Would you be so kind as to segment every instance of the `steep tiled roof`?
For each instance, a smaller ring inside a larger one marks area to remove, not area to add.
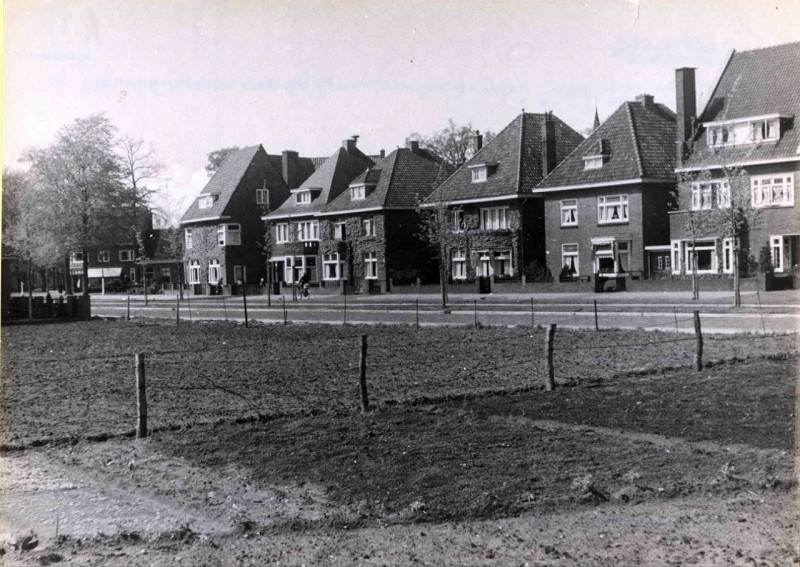
[[[290,215],[311,215],[320,211],[341,193],[346,190],[351,180],[366,168],[371,166],[375,163],[355,147],[350,152],[342,146],[331,156],[309,177],[305,180],[298,190],[313,189],[322,190],[315,193],[312,203],[297,205],[293,196],[288,199],[279,207],[268,215],[269,218],[278,218]]]
[[[249,167],[258,159],[260,165],[263,169],[268,186],[285,185],[282,176],[280,167],[276,168],[272,166],[270,157],[266,153],[262,145],[242,148],[231,152],[212,177],[181,219],[181,223],[187,223],[195,220],[217,218],[224,215],[227,206]],[[201,198],[209,195],[214,196],[215,200],[211,208],[200,209],[198,203]]]
[[[639,102],[625,102],[539,184],[535,191],[564,186],[603,183],[639,178],[653,178],[664,179],[674,177],[676,121],[674,113],[667,107],[657,104],[648,109]],[[604,157],[603,168],[586,170],[583,157],[600,154],[601,144]]]
[[[542,127],[545,120],[544,114],[522,113],[508,125],[490,142],[435,190],[427,200],[428,202],[491,198],[528,193],[542,180]],[[558,118],[553,116],[556,146],[556,163],[561,162],[584,138]],[[485,182],[473,183],[469,166],[484,163],[496,164]]]
[[[402,208],[413,208],[430,194],[442,168],[448,173],[452,171],[450,167],[442,164],[441,160],[425,150],[414,152],[404,147],[396,150],[354,179],[350,184],[375,183],[374,188],[368,188],[366,198],[362,200],[352,200],[350,192],[346,191],[340,195],[324,209],[323,213],[376,208],[377,207]]]
[[[698,122],[722,121],[780,113],[794,116],[794,121],[787,123],[779,141],[759,144],[745,144],[723,149],[726,161],[754,161],[797,156],[800,143],[800,130],[797,126],[800,110],[800,42],[740,52],[733,52]],[[721,158],[706,146],[705,129],[700,128],[692,156],[684,162],[684,167],[696,167],[719,162]]]

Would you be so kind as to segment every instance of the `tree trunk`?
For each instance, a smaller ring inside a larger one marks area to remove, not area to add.
[[[179,298],[181,301],[184,299],[183,290],[183,284],[184,286],[183,277],[183,263],[176,263],[178,279],[179,293]]]
[[[447,282],[446,273],[445,256],[444,252],[440,248],[440,253],[439,264],[441,296],[442,302],[442,307],[444,310],[447,306]]]
[[[33,319],[33,296],[32,291],[33,287],[32,282],[32,261],[29,257],[28,262],[27,270],[28,290],[28,319]]]
[[[269,258],[270,255],[268,253],[266,264],[266,280],[267,290],[266,290],[268,302],[268,307],[271,307],[272,283],[272,267]]]
[[[89,267],[88,254],[88,250],[84,249],[83,251],[82,268],[82,276],[81,274],[82,282],[82,297],[89,297],[88,282],[88,273]]]
[[[741,307],[740,279],[739,274],[738,255],[739,253],[738,238],[734,238],[734,244],[732,252],[733,270],[734,279],[733,283],[734,301],[734,307]]]
[[[65,254],[64,261],[65,286],[65,290],[67,295],[72,295],[73,292],[72,285],[69,254]]]
[[[692,259],[692,284],[693,300],[699,300],[699,284],[697,270],[697,255],[695,246],[695,242],[693,240]]]

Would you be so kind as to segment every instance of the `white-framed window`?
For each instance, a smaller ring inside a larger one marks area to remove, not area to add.
[[[375,236],[375,225],[373,220],[369,219],[365,219],[363,222],[363,228],[364,236]]]
[[[673,240],[671,243],[671,268],[672,274],[676,275],[680,273],[681,264],[680,260],[681,256],[681,240]]]
[[[474,252],[477,256],[476,273],[477,277],[491,277],[494,273],[494,267],[491,254],[488,250],[482,250]]]
[[[269,189],[264,188],[256,189],[256,204],[260,205],[269,206]]]
[[[561,227],[574,226],[578,226],[578,218],[577,199],[568,199],[560,201],[561,217]]]
[[[220,281],[221,277],[221,267],[218,259],[210,259],[208,267],[208,283],[212,284],[216,284]]]
[[[481,230],[500,230],[509,228],[508,217],[508,207],[494,207],[490,208],[481,208]]]
[[[464,214],[463,210],[456,210],[452,212],[452,231],[455,233],[459,233],[465,230],[464,218]]]
[[[193,236],[192,229],[190,228],[186,228],[185,231],[184,235],[185,239],[185,247],[187,250],[193,248]]]
[[[227,224],[219,225],[217,230],[218,238],[218,246],[232,246],[241,244],[241,225],[237,223],[235,224]]]
[[[311,203],[311,191],[301,191],[295,194],[295,201],[296,205],[309,204]]]
[[[123,262],[130,261],[134,261],[135,257],[134,256],[134,250],[120,250],[119,253],[119,261]]]
[[[129,278],[131,281],[135,281],[136,279],[136,269],[135,267],[131,267],[129,270]]]
[[[735,142],[734,129],[732,125],[717,125],[713,126],[710,126],[707,131],[707,142],[709,146],[714,147],[733,145]]]
[[[346,222],[338,222],[334,224],[334,240],[346,240]]]
[[[201,196],[198,201],[198,209],[207,209],[212,207],[214,203],[215,199],[211,194],[206,196]]]
[[[303,221],[295,224],[297,240],[303,242],[319,240],[319,225],[318,221]]]
[[[770,236],[770,245],[773,267],[776,272],[783,272],[784,268],[783,257],[784,256],[783,249],[783,236]]]
[[[366,188],[364,184],[360,185],[351,186],[351,200],[364,200],[366,197]]]
[[[497,250],[493,251],[494,268],[496,276],[512,276],[513,272],[511,258],[511,252],[508,248],[503,250]]]
[[[618,241],[604,242],[593,244],[594,264],[594,269],[596,273],[607,274],[623,274],[630,271],[630,264],[631,246],[630,241]]]
[[[726,273],[732,274],[734,270],[733,267],[734,262],[733,249],[734,248],[733,243],[734,243],[733,238],[724,238],[722,242],[722,256],[723,272]]]
[[[485,182],[488,176],[488,167],[484,166],[477,167],[471,168],[472,183]]]
[[[562,259],[561,263],[563,268],[566,268],[569,272],[575,276],[580,276],[579,265],[579,245],[576,243],[568,243],[566,244],[562,244]]]
[[[752,142],[770,141],[778,140],[780,136],[780,120],[776,117],[771,119],[765,119],[754,121],[750,123],[751,138]]]
[[[293,257],[288,256],[284,258],[284,281],[288,283],[294,283],[293,270]]]
[[[103,263],[111,262],[110,261],[110,255],[109,251],[99,251],[98,254],[98,262]]]
[[[191,260],[189,264],[189,268],[188,281],[189,284],[200,284],[200,264],[199,260]]]
[[[616,273],[627,273],[630,269],[630,244],[626,241],[618,241],[616,244]]]
[[[794,205],[793,182],[795,174],[784,174],[764,176],[751,176],[751,203],[753,207],[785,207]]]
[[[364,267],[365,279],[377,279],[378,276],[377,271],[377,252],[367,252],[364,256]]]
[[[467,262],[465,249],[454,249],[452,255],[452,279],[467,279]]]
[[[697,274],[709,274],[718,272],[717,261],[716,244],[716,240],[697,240],[694,247],[697,258]],[[692,251],[693,247],[692,241],[685,241],[685,260],[687,268],[687,273],[692,273],[694,264]]]
[[[290,232],[288,223],[277,223],[276,226],[276,242],[281,243],[290,242]]]
[[[728,181],[701,182],[692,183],[692,197],[691,206],[693,211],[704,210],[709,210],[713,208],[730,208],[730,187]]]
[[[656,257],[656,269],[659,271],[665,270],[669,270],[671,266],[670,258],[671,258],[670,254],[665,254],[659,253]]]
[[[343,271],[343,264],[340,260],[339,253],[323,254],[323,280],[331,281],[340,280],[342,277]]]
[[[624,195],[604,196],[598,197],[597,205],[598,207],[598,224],[604,224],[623,223],[629,221],[628,200],[628,194],[622,194]]]
[[[588,156],[583,158],[584,162],[584,169],[586,170],[601,169],[603,166],[603,156]]]

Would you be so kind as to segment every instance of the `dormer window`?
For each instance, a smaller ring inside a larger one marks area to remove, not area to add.
[[[477,164],[467,166],[471,171],[472,179],[472,183],[478,183],[487,181],[488,177],[497,166],[497,163],[475,163]]]
[[[355,185],[350,187],[351,193],[351,200],[364,200],[366,197],[366,187],[363,183],[362,185]]]
[[[781,133],[781,119],[792,119],[791,115],[777,114],[764,115],[739,118],[722,122],[709,122],[705,123],[708,147],[719,147],[732,145],[755,144],[779,140]]]
[[[754,142],[769,141],[774,141],[779,139],[779,127],[780,121],[776,118],[774,119],[767,119],[754,121],[750,123],[751,131],[751,138]]]
[[[588,149],[587,155],[583,155],[584,165],[584,170],[588,170],[601,169],[608,154],[608,145],[606,139],[600,138],[594,141]]]
[[[601,169],[603,166],[603,156],[588,156],[583,158],[584,160],[584,169],[586,170]]]
[[[734,143],[733,127],[726,125],[719,126],[715,126],[708,129],[708,142],[710,146],[719,146],[730,145]]]
[[[200,197],[198,201],[198,209],[207,209],[212,207],[216,198],[212,195],[206,195]]]
[[[301,191],[296,193],[296,204],[299,205],[306,204],[310,204],[312,199],[311,198],[311,191]]]

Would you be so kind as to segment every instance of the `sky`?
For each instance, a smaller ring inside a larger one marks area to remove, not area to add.
[[[270,155],[289,148],[309,157],[330,156],[350,135],[359,135],[358,146],[367,154],[398,148],[413,131],[425,135],[447,127],[448,120],[498,132],[522,111],[551,111],[578,131],[591,126],[596,107],[602,120],[624,102],[644,92],[675,109],[674,68],[696,66],[698,95],[702,105],[732,49],[740,51],[800,40],[800,0],[672,0],[428,1],[192,0],[5,0],[3,67],[3,165],[20,168],[19,157],[26,148],[51,144],[59,127],[89,114],[104,113],[122,133],[151,143],[164,167],[158,204],[180,215],[209,180],[204,169],[208,152],[224,147],[262,144]]]

